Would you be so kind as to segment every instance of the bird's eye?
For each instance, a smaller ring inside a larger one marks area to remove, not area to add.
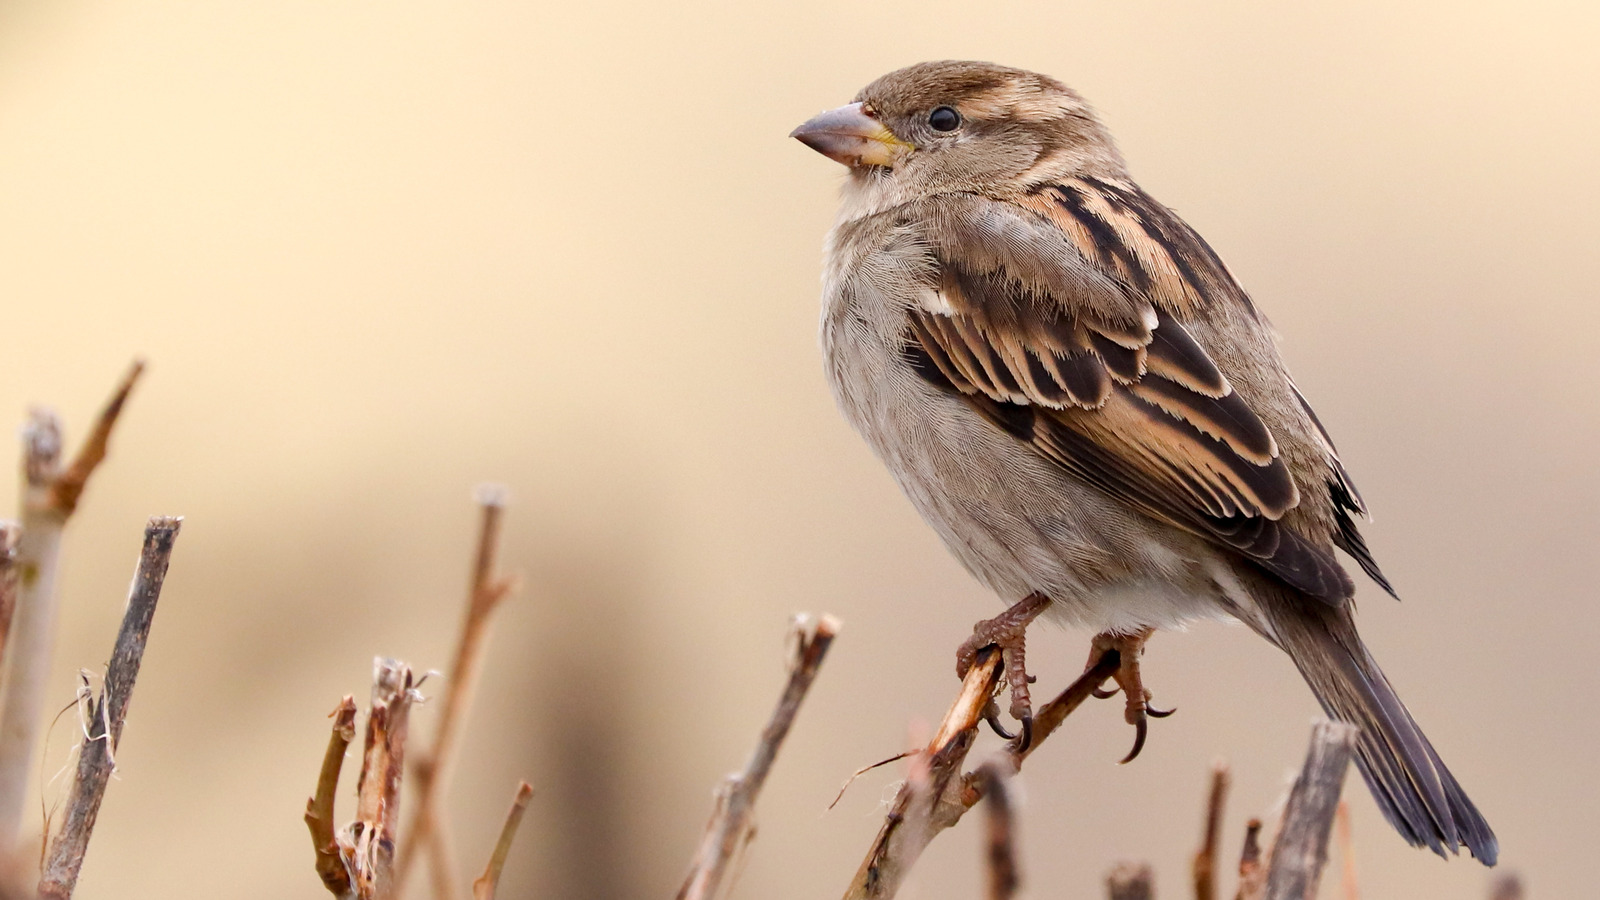
[[[961,117],[952,107],[942,106],[933,110],[929,116],[929,125],[937,131],[946,132],[953,131],[961,125]]]

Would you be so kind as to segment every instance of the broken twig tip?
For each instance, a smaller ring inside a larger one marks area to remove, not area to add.
[[[533,792],[532,786],[527,781],[521,781],[515,794],[495,847],[483,873],[473,884],[473,900],[493,900],[506,861],[516,834]]]
[[[39,896],[53,900],[71,898],[106,788],[115,769],[114,755],[119,743],[174,545],[176,527],[159,527],[153,523],[146,531],[124,614],[99,695],[89,702],[86,727],[61,829],[49,842],[47,861],[39,883]]]
[[[1522,879],[1515,873],[1506,873],[1497,877],[1492,884],[1490,896],[1491,900],[1523,900],[1525,893]]]
[[[500,483],[486,482],[476,486],[474,490],[474,500],[481,507],[505,507],[510,501],[510,492],[507,486]]]
[[[1290,793],[1272,850],[1264,895],[1269,900],[1314,896],[1326,861],[1328,844],[1344,779],[1359,731],[1354,725],[1326,720],[1315,723],[1306,759]]]
[[[803,700],[817,676],[838,623],[825,615],[808,634],[801,622],[809,622],[810,616],[795,616],[789,634],[798,646],[790,664],[788,681],[771,716],[743,770],[730,776],[718,790],[713,810],[685,880],[676,896],[680,900],[713,900],[722,896],[737,857],[754,837],[753,808],[779,750],[793,724]]]
[[[1119,863],[1107,876],[1107,895],[1110,900],[1154,900],[1154,882],[1153,869],[1146,863]]]
[[[1015,850],[1015,832],[1011,802],[1006,785],[1008,774],[997,761],[990,761],[979,768],[975,776],[983,784],[988,814],[986,840],[987,900],[1010,900],[1018,889],[1020,882]]]
[[[1213,763],[1201,844],[1192,861],[1191,872],[1195,900],[1215,900],[1217,895],[1216,880],[1218,848],[1221,840],[1221,831],[1227,790],[1229,785],[1229,767],[1226,761],[1218,760]]]

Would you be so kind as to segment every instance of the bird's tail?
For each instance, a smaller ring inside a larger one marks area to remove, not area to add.
[[[1360,727],[1356,759],[1359,770],[1387,820],[1414,846],[1425,846],[1444,857],[1464,846],[1485,865],[1495,865],[1499,844],[1490,826],[1440,759],[1358,637],[1348,606],[1338,609],[1319,602],[1287,597],[1263,606],[1276,641],[1289,654],[1329,717]]]

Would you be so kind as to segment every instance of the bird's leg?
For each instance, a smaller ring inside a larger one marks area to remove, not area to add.
[[[974,663],[979,652],[988,647],[996,647],[1002,654],[1006,681],[1011,693],[1010,713],[1022,726],[1021,747],[1026,748],[1031,740],[1032,714],[1029,685],[1033,679],[1027,675],[1025,663],[1025,634],[1027,626],[1052,602],[1043,594],[1036,591],[994,618],[978,622],[974,627],[972,636],[962,643],[957,654],[957,675],[964,679]],[[1016,737],[999,726],[995,705],[992,700],[984,716],[997,734],[1009,740]]]
[[[1125,720],[1137,730],[1133,747],[1121,763],[1126,764],[1138,756],[1147,740],[1147,718],[1163,718],[1172,714],[1176,709],[1161,710],[1148,706],[1151,694],[1143,685],[1139,660],[1146,642],[1152,634],[1152,629],[1145,628],[1131,634],[1104,632],[1094,637],[1086,670],[1093,668],[1108,652],[1117,652],[1120,664],[1112,678],[1126,698]],[[1117,690],[1095,690],[1094,696],[1103,699],[1114,695]]]

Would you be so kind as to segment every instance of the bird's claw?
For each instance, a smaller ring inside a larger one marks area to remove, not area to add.
[[[1020,717],[1020,736],[1015,743],[1014,751],[1019,754],[1026,752],[1031,745],[1033,737],[1033,728],[1034,720],[1031,712]]]
[[[983,719],[995,734],[1004,740],[1010,741],[1017,739],[1017,734],[1009,731],[1001,724],[999,710],[997,704],[992,698],[985,707],[983,714]]]
[[[1148,735],[1148,720],[1165,718],[1176,712],[1176,708],[1163,710],[1149,706],[1150,692],[1143,687],[1139,659],[1151,631],[1144,630],[1131,635],[1125,635],[1107,632],[1094,637],[1088,668],[1093,668],[1107,652],[1118,653],[1118,668],[1111,676],[1115,686],[1094,689],[1091,694],[1098,699],[1106,699],[1120,692],[1126,697],[1125,721],[1135,728],[1135,740],[1132,748],[1119,764],[1128,764],[1140,755]]]
[[[1028,686],[1037,680],[1026,673],[1025,656],[1025,633],[1027,625],[1047,607],[1050,601],[1044,594],[1034,593],[995,617],[975,624],[972,636],[963,642],[957,653],[957,674],[964,679],[982,651],[991,647],[1001,653],[1005,679],[1012,695],[1008,713],[1021,724],[1020,737],[1000,725],[997,703],[990,701],[982,716],[996,734],[1007,740],[1020,741],[1019,748],[1024,749],[1030,744],[1032,735],[1032,708]]]
[[[1135,740],[1133,746],[1126,756],[1119,761],[1119,765],[1124,765],[1130,763],[1140,754],[1146,741],[1148,729],[1145,717],[1141,717],[1134,723],[1135,729]]]

